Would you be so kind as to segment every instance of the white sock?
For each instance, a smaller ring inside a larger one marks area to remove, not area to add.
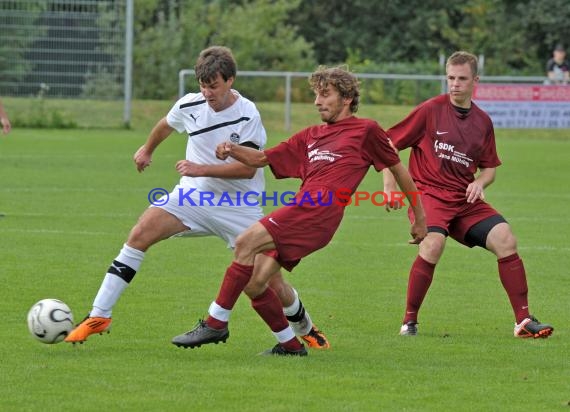
[[[292,316],[296,314],[299,310],[300,305],[300,301],[298,295],[298,293],[295,288],[292,288],[295,296],[295,298],[294,302],[290,306],[286,307],[283,308],[283,313],[284,311],[285,316]]]
[[[145,254],[141,251],[130,247],[124,244],[119,254],[112,264],[110,269],[114,268],[121,272],[129,269],[130,276],[128,281],[116,274],[107,272],[94,300],[92,309],[90,313],[90,317],[101,317],[110,318],[112,314],[112,309],[128,285],[133,276],[140,267]],[[128,268],[123,267],[128,265]]]
[[[310,316],[302,304],[298,296],[298,292],[293,288],[293,291],[295,295],[295,300],[292,305],[283,308],[283,312],[288,319],[289,324],[296,335],[299,336],[307,335],[310,331],[313,325]],[[290,319],[291,317],[296,318],[301,317],[301,319],[294,321]]]
[[[90,317],[99,317],[110,318],[112,313],[112,309],[125,289],[128,285],[128,283],[116,275],[107,273],[94,300],[92,309],[90,313]]]
[[[291,328],[292,327],[287,327],[287,328],[279,332],[272,332],[279,343],[283,343],[289,341],[294,338],[295,338],[295,334]]]
[[[232,311],[224,308],[219,305],[214,301],[213,301],[210,306],[208,311],[209,315],[218,320],[224,322],[229,322],[229,319]]]
[[[125,243],[122,248],[115,260],[124,264],[132,268],[135,272],[138,271],[144,258],[145,253],[129,246]]]

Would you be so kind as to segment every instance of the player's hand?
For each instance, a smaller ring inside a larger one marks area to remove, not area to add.
[[[187,160],[181,160],[177,162],[175,167],[179,174],[182,176],[199,177],[204,176],[204,166]]]
[[[11,124],[8,118],[2,117],[0,117],[0,122],[2,126],[2,129],[4,134],[8,134],[10,132],[11,128]]]
[[[216,157],[221,160],[226,160],[230,155],[232,144],[231,142],[224,142],[219,144],[218,144],[216,148]]]
[[[385,205],[385,209],[388,213],[389,212],[393,209],[393,210],[397,210],[402,209],[403,206],[403,202],[399,201],[394,201],[394,199],[391,193],[396,191],[385,187],[384,192],[385,196],[387,196],[388,200]]]
[[[466,190],[466,194],[467,202],[469,203],[473,203],[479,199],[484,200],[485,200],[485,197],[483,188],[482,184],[476,180],[471,183],[468,186]]]
[[[152,161],[152,154],[148,153],[144,145],[139,148],[135,154],[134,153],[133,159],[136,165],[138,172],[143,172],[146,167],[150,166],[150,165]]]
[[[427,226],[424,219],[421,221],[415,220],[413,224],[412,225],[410,233],[413,239],[409,240],[408,243],[411,244],[419,244],[427,235]]]

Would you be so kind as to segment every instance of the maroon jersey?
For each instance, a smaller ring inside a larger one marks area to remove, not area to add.
[[[496,151],[495,139],[493,125],[488,115],[473,103],[468,113],[462,114],[453,107],[448,95],[440,95],[421,104],[402,121],[388,130],[388,135],[396,148],[400,150],[411,147],[409,170],[412,177],[419,187],[426,185],[454,192],[459,192],[464,195],[466,188],[475,178],[475,174],[478,168],[493,168],[501,164]]]
[[[348,189],[351,195],[356,189],[371,165],[378,171],[396,164],[400,161],[398,156],[388,143],[386,132],[374,120],[352,117],[334,123],[317,125],[306,128],[273,148],[264,150],[273,174],[278,178],[296,177],[302,179],[301,191],[309,191],[316,188],[326,188],[330,191],[335,192],[340,189]]]

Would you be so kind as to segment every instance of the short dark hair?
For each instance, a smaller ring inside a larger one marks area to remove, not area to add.
[[[449,57],[446,64],[446,68],[451,65],[458,65],[469,64],[474,78],[478,73],[478,61],[477,57],[473,54],[465,51],[456,51]]]
[[[202,83],[208,83],[212,81],[217,77],[218,72],[226,82],[229,78],[235,78],[237,71],[237,65],[231,50],[229,48],[222,46],[212,46],[202,51],[197,59],[195,67],[195,74],[198,81]]]
[[[360,91],[359,93],[359,82],[357,78],[345,68],[340,66],[329,68],[325,66],[319,66],[315,72],[310,77],[309,81],[311,88],[315,91],[321,91],[327,88],[328,85],[333,86],[339,93],[342,98],[347,98],[352,99],[350,106],[350,112],[355,113],[358,111]]]

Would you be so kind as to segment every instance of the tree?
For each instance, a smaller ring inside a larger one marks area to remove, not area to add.
[[[241,70],[303,70],[315,66],[311,46],[298,35],[296,27],[287,23],[290,12],[298,6],[300,0],[247,0],[243,1],[209,0],[164,1],[146,0],[145,14],[147,21],[138,21],[135,51],[135,94],[140,97],[151,98],[171,98],[176,95],[178,74],[179,70],[192,67],[199,52],[204,48],[215,44],[230,47],[233,51]],[[156,7],[151,14],[151,1]],[[154,24],[149,24],[148,19],[152,20]]]
[[[352,52],[377,64],[389,62],[423,62],[436,60],[441,52],[447,55],[456,50],[468,50],[477,55],[485,55],[485,74],[543,74],[544,63],[549,56],[555,43],[570,39],[570,8],[567,0],[544,0],[539,2],[530,0],[402,0],[380,1],[356,0],[349,2],[338,0],[305,0],[291,16],[291,20],[299,25],[299,33],[312,44],[318,62],[330,64],[345,62]]]

